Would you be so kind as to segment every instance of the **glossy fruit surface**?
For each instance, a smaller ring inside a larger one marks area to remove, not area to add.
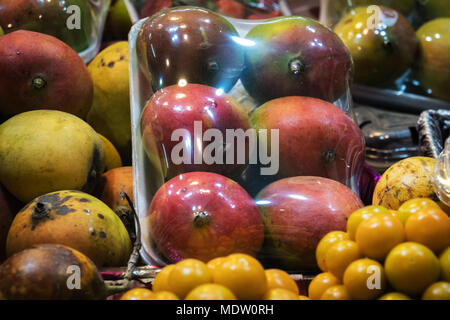
[[[365,258],[354,261],[350,264],[345,271],[343,278],[343,283],[352,299],[359,300],[373,300],[380,296],[386,288],[387,284],[386,281],[386,277],[383,266],[378,262],[374,260]]]
[[[299,295],[299,290],[298,286],[292,277],[286,272],[282,270],[278,269],[267,269],[265,271],[267,282],[267,286],[269,290],[279,288],[291,291],[296,294]]]
[[[171,291],[168,280],[169,278],[170,273],[173,269],[175,266],[174,264],[170,264],[161,269],[161,271],[156,275],[153,283],[152,284],[152,289],[155,293],[163,291]]]
[[[212,284],[204,284],[197,287],[188,293],[185,300],[237,300],[235,295],[227,288],[224,286],[219,284],[215,284],[211,283]]]
[[[325,290],[325,291],[322,295],[320,300],[351,300],[351,298],[348,292],[348,291],[344,285],[335,285]]]
[[[341,279],[348,265],[354,261],[362,257],[358,244],[356,242],[348,240],[343,240],[331,246],[327,253],[326,258],[326,264],[329,272],[330,272],[338,278]]]
[[[131,289],[126,292],[121,296],[120,300],[153,300],[153,299],[155,295],[151,290],[143,288],[133,288],[135,289]]]
[[[443,282],[437,282],[428,287],[424,292],[422,296],[422,300],[445,300],[450,301],[450,282],[446,282],[442,281]]]
[[[198,260],[192,259],[185,259],[185,260],[178,262],[172,270],[171,270],[167,280],[169,286],[172,292],[177,295],[180,299],[184,299],[189,292],[193,289],[203,284],[210,283],[212,279],[211,274],[207,266],[202,262]]]
[[[389,215],[390,212],[385,208],[381,206],[375,206],[367,206],[363,208],[359,209],[352,213],[347,221],[347,231],[349,236],[351,240],[355,240],[356,231],[361,222],[365,221],[378,214],[382,214]]]
[[[311,282],[308,288],[308,292],[309,296],[312,300],[320,300],[324,292],[329,288],[341,284],[339,279],[331,273],[329,272],[324,272],[326,273],[321,273],[314,277],[314,278]]]
[[[321,239],[316,248],[316,260],[319,267],[325,273],[328,269],[326,265],[326,256],[327,252],[331,246],[340,241],[345,240],[350,240],[348,233],[341,231],[332,231],[327,234]],[[349,220],[352,217],[350,216]]]
[[[398,210],[398,214],[397,217],[401,220],[403,224],[406,224],[407,219],[413,214],[422,209],[430,207],[439,208],[439,205],[435,202],[429,198],[416,198],[407,201],[400,206]]]
[[[393,292],[385,294],[379,298],[377,299],[380,300],[410,300],[412,299],[402,293],[396,292]]]
[[[265,300],[299,300],[298,295],[289,290],[284,289],[280,288],[276,288],[274,289],[269,289],[262,299]]]
[[[441,270],[441,278],[442,280],[450,282],[450,247],[447,247],[442,253],[439,258]]]

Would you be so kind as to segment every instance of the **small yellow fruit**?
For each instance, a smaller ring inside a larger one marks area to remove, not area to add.
[[[211,274],[207,266],[202,261],[194,259],[186,259],[177,263],[168,276],[168,284],[172,292],[177,295],[180,299],[184,299],[189,292],[196,287],[206,283],[210,283],[212,279]]]
[[[326,258],[326,263],[328,270],[338,278],[341,279],[348,265],[352,262],[362,257],[357,243],[353,241],[348,240],[344,240],[339,242],[335,244],[328,250]]]
[[[289,290],[284,289],[280,288],[275,288],[277,289],[271,289],[263,296],[263,300],[299,300],[298,295]]]
[[[268,290],[273,289],[280,288],[288,290],[293,292],[298,295],[299,294],[299,290],[298,286],[292,277],[286,272],[282,270],[276,269],[267,269],[269,270],[265,270],[267,281]]]
[[[351,214],[347,222],[347,231],[351,240],[355,240],[356,231],[360,223],[371,218],[372,216],[380,214],[391,215],[389,210],[381,206],[367,206],[357,210]]]
[[[179,299],[174,293],[167,291],[160,291],[155,293],[152,299],[153,300],[179,300]]]
[[[449,281],[450,283],[450,247],[447,247],[442,253],[440,256],[439,260],[441,269],[441,279],[445,281]]]
[[[221,285],[217,284],[210,283],[208,284],[204,284],[197,287],[188,293],[185,300],[237,300],[234,294],[227,288]]]
[[[345,232],[341,231],[334,231],[325,235],[320,241],[316,249],[316,260],[319,267],[324,272],[328,271],[325,261],[327,252],[331,246],[340,241],[345,240],[349,240],[349,234]]]
[[[422,296],[422,300],[450,300],[450,282],[442,281],[441,282],[437,282],[428,287],[424,292]]]
[[[152,288],[155,293],[163,291],[171,291],[168,281],[169,275],[175,266],[176,265],[172,264],[164,267],[156,276],[152,284]]]
[[[151,290],[144,288],[133,288],[135,289],[131,289],[126,292],[121,296],[120,300],[153,300],[154,298],[154,294]]]
[[[325,290],[325,291],[322,295],[320,300],[351,300],[351,298],[345,286],[343,285],[337,285],[329,288]]]
[[[380,300],[412,300],[407,295],[397,292],[393,292],[385,294],[379,298],[377,299]]]
[[[352,299],[359,300],[373,300],[380,296],[386,288],[386,279],[383,267],[378,261],[365,258],[353,262],[346,268],[343,278],[343,283]]]
[[[308,289],[309,297],[313,300],[320,300],[323,294],[328,288],[341,284],[338,278],[331,273],[327,272],[319,274],[315,277],[314,278],[309,285]]]

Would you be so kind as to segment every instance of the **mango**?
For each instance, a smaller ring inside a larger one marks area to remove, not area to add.
[[[92,24],[93,19],[90,7],[89,0],[2,0],[0,8],[0,24],[7,34],[20,29],[43,33],[51,35],[66,43],[76,51],[80,52],[88,48],[91,42]],[[78,7],[78,11],[72,11],[68,9],[74,5]]]
[[[105,299],[107,294],[106,287],[96,267],[90,259],[78,251],[68,247],[59,245],[39,245],[23,251],[11,257],[0,266],[0,290],[6,300],[96,300]],[[76,271],[80,277],[78,284],[76,280]],[[74,286],[70,289],[69,285]]]
[[[58,244],[65,245],[80,251],[87,256],[99,267],[117,267],[126,265],[131,253],[131,241],[127,231],[121,220],[109,207],[95,197],[79,191],[67,190],[50,193],[36,198],[23,208],[16,216],[8,233],[6,249],[8,257],[12,255],[40,243]]]
[[[123,161],[126,165],[131,164],[131,127],[130,112],[129,79],[129,65],[128,42],[119,42],[108,47],[98,54],[89,65],[88,69],[92,77],[94,85],[94,97],[92,107],[87,117],[87,122],[99,133],[112,142],[119,152]]]
[[[83,61],[75,51],[63,42],[53,37],[44,34],[20,30],[0,37],[0,116],[9,117],[27,111],[39,109],[48,109],[64,111],[85,119],[92,103],[93,93],[93,86],[91,77]]]
[[[437,159],[426,157],[411,157],[397,162],[386,170],[378,182],[375,188],[373,198],[373,205],[379,205],[392,210],[398,210],[401,205],[408,200],[416,198],[430,198],[438,202],[438,199],[434,192],[432,181],[434,173],[434,167]]]
[[[84,121],[70,114],[53,110],[37,110],[18,114],[0,125],[0,182],[19,200],[26,203],[38,196],[54,191],[68,189],[80,190],[88,192],[94,191],[95,185],[105,168],[104,159],[104,153],[101,140],[95,131]]]
[[[98,134],[102,144],[105,155],[105,171],[106,171],[123,166],[122,165],[122,161],[120,155],[117,150],[111,142],[103,136],[99,134]]]

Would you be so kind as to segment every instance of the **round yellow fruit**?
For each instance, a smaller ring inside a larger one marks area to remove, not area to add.
[[[263,300],[299,300],[299,298],[298,294],[293,293],[292,291],[280,288],[274,288],[276,289],[271,289],[263,296]]]
[[[79,190],[87,192],[92,192],[105,167],[102,143],[96,132],[85,122],[76,116],[61,111],[37,110],[16,115],[0,125],[0,182],[19,200],[26,203],[37,197],[50,192],[62,190]]]
[[[131,163],[131,132],[129,84],[129,62],[128,43],[124,41],[113,44],[106,48],[97,55],[88,66],[89,71],[92,77],[94,85],[94,97],[92,106],[87,117],[87,121],[96,131],[104,136],[113,143],[118,150],[125,164]]]
[[[99,267],[118,267],[126,265],[131,254],[132,246],[128,232],[119,217],[105,204],[91,195],[78,191],[58,191],[38,197],[24,207],[16,216],[8,233],[6,249],[9,256],[38,244],[61,244],[75,249],[86,255]]]
[[[164,267],[156,276],[152,284],[152,288],[155,293],[162,291],[171,291],[171,289],[169,285],[168,280],[170,273],[176,265],[172,264]]]
[[[407,295],[397,292],[393,292],[385,294],[379,298],[377,299],[380,300],[412,300]]]
[[[105,156],[105,171],[108,171],[112,169],[117,168],[122,166],[122,161],[120,155],[117,150],[114,146],[110,141],[100,134],[98,134],[102,143],[103,148]]]
[[[341,279],[348,265],[354,261],[362,257],[358,244],[356,242],[349,240],[345,240],[339,242],[335,244],[328,250],[326,258],[326,263],[328,270],[338,278]]]
[[[345,271],[343,278],[343,283],[352,299],[359,300],[373,300],[380,296],[386,288],[386,278],[383,266],[378,261],[365,258],[354,261],[350,264]]]
[[[437,282],[428,287],[424,292],[422,296],[422,300],[446,300],[446,301],[450,300],[450,282],[442,281],[441,282]]]
[[[361,222],[367,220],[375,215],[380,214],[391,215],[391,212],[387,209],[381,206],[376,206],[372,205],[368,206],[359,209],[352,213],[347,221],[347,232],[351,240],[355,240],[356,232],[358,227]]]
[[[292,277],[286,272],[282,270],[276,269],[269,269],[265,271],[267,282],[268,290],[275,289],[279,288],[288,290],[293,292],[297,295],[299,295],[299,290],[298,286]]]
[[[172,292],[177,295],[180,299],[184,299],[189,292],[196,287],[206,283],[210,283],[212,279],[211,274],[207,266],[202,261],[194,259],[186,259],[177,263],[168,276],[168,284]]]
[[[174,293],[167,291],[160,291],[155,293],[151,300],[179,300],[179,299]]]
[[[199,286],[195,288],[187,295],[185,300],[237,300],[236,296],[227,288],[223,286],[218,284],[209,283],[205,284]]]
[[[442,253],[439,258],[440,265],[441,269],[441,278],[442,280],[450,282],[450,247],[447,247]]]
[[[325,235],[320,241],[316,249],[316,260],[318,265],[321,270],[325,272],[328,270],[325,261],[327,252],[331,246],[340,241],[345,240],[349,240],[349,234],[345,232],[341,231],[332,231]]]
[[[144,288],[133,288],[135,289],[131,289],[126,292],[121,296],[120,300],[154,300],[154,294],[151,290]]]
[[[327,272],[316,275],[309,285],[308,290],[309,297],[313,300],[320,300],[324,292],[329,288],[341,284],[338,278],[331,273],[330,272]]]
[[[343,285],[337,285],[329,288],[325,290],[325,291],[322,295],[320,300],[351,300],[351,298],[345,286]]]
[[[441,207],[438,204],[432,200],[428,198],[417,198],[409,200],[402,204],[398,210],[397,218],[404,224],[406,224],[406,222],[411,215],[422,209],[430,207],[439,208]]]
[[[380,205],[389,209],[398,210],[403,203],[411,199],[418,198],[435,198],[435,195],[432,182],[436,160],[428,157],[412,157],[399,161],[386,170],[378,182],[374,190],[373,201],[373,205]]]

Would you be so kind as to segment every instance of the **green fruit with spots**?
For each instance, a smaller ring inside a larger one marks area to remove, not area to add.
[[[35,32],[20,30],[0,37],[0,116],[9,117],[29,110],[44,109],[60,110],[71,113],[81,118],[85,118],[91,106],[93,97],[93,84],[88,69],[78,54],[71,48],[61,41],[51,36]]]
[[[92,24],[92,15],[90,7],[89,0],[2,0],[0,3],[0,26],[8,33],[19,30],[28,30],[47,34],[55,37],[66,43],[76,51],[80,52],[88,48],[91,42]]]
[[[44,244],[35,246],[14,255],[4,262],[0,267],[0,291],[4,298],[8,300],[96,300],[105,299],[107,294],[106,287],[99,272],[93,262],[83,254],[76,250],[65,246]]]
[[[9,256],[38,244],[43,243],[66,245],[79,251],[86,255],[99,267],[117,267],[126,265],[130,255],[132,245],[128,232],[119,217],[105,204],[96,198],[85,193],[71,190],[54,192],[36,198],[22,209],[15,218],[8,234],[6,249]]]
[[[443,100],[450,101],[450,92],[449,88],[450,78],[450,18],[440,18],[431,21],[425,24],[416,32],[420,43],[419,56],[417,60],[416,69],[417,77],[422,87],[432,96]]]
[[[401,14],[394,10],[382,7],[379,16],[379,22],[378,24],[372,13],[368,12],[366,7],[359,7],[354,10],[343,18],[336,26],[334,30],[344,42],[349,49],[352,55],[354,63],[354,79],[356,83],[368,85],[383,85],[388,84],[395,80],[403,74],[410,68],[414,61],[418,43],[414,30],[409,21]]]
[[[318,98],[331,102],[336,101],[345,93],[350,81],[352,65],[351,55],[339,37],[328,28],[316,21],[308,18],[298,17],[283,17],[268,20],[256,26],[247,34],[248,46],[246,50],[245,68],[241,77],[242,82],[248,93],[260,103],[277,98],[288,96],[305,96]]]
[[[16,115],[0,125],[0,182],[19,200],[26,203],[36,197],[49,192],[67,189],[80,190],[92,193],[105,168],[104,152],[101,141],[98,135],[87,123],[75,116],[64,112],[47,110],[36,110]]]

